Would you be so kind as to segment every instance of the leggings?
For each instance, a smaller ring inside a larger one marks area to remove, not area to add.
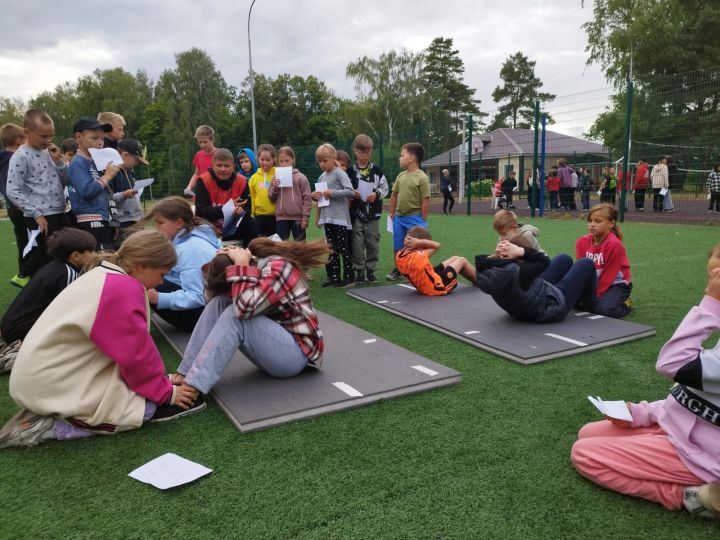
[[[347,227],[342,225],[326,224],[324,226],[326,239],[331,246],[333,251],[329,258],[325,267],[329,281],[339,281],[342,279],[350,279],[352,276],[352,265],[350,247],[348,243]],[[341,260],[342,262],[342,274],[341,271]]]

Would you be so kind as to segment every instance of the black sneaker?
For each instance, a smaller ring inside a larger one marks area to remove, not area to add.
[[[390,273],[386,275],[386,279],[389,281],[395,281],[399,279],[401,275],[398,269],[394,267]]]
[[[370,283],[376,283],[379,281],[375,275],[374,272],[370,271],[367,271],[367,281]]]
[[[359,270],[360,271],[356,271],[355,279],[354,280],[355,284],[364,284],[366,281],[365,274],[363,271]]]
[[[169,421],[201,411],[206,408],[206,403],[202,394],[199,394],[192,406],[188,409],[183,409],[177,405],[171,405],[167,404],[158,406],[157,410],[149,422],[160,422]]]
[[[355,281],[353,277],[349,277],[338,282],[336,286],[339,288],[349,288],[354,286],[355,285]]]
[[[334,287],[338,286],[339,280],[327,279],[320,286],[324,288],[329,287]]]

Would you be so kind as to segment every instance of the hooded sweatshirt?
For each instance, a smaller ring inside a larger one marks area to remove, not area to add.
[[[245,147],[240,151],[238,152],[236,160],[238,169],[237,168],[237,172],[246,177],[249,178],[256,172],[258,168],[257,161],[255,154],[249,147]],[[247,172],[243,170],[240,166],[239,160],[241,153],[245,153],[249,158],[252,166],[251,170]]]
[[[312,201],[311,196],[311,190],[308,179],[297,169],[293,169],[292,179],[293,183],[292,188],[282,188],[278,186],[271,186],[268,196],[271,202],[275,204],[275,215],[277,220],[281,220],[298,221],[304,219],[308,220],[310,213]]]
[[[275,215],[275,204],[270,200],[269,195],[270,185],[272,180],[275,176],[275,167],[273,166],[266,172],[259,168],[249,180],[249,188],[252,205],[252,216],[270,216]]]
[[[525,240],[531,244],[531,248],[540,253],[546,254],[539,244],[537,238],[540,234],[539,229],[531,225],[527,224],[518,223],[517,234],[521,235]],[[497,244],[499,244],[503,239],[502,237],[498,237]]]
[[[206,223],[195,227],[189,233],[184,229],[176,234],[172,241],[177,255],[177,263],[164,278],[181,288],[169,293],[162,292],[158,293],[158,309],[185,310],[198,308],[205,306],[204,291],[204,280],[202,274],[202,266],[211,260],[222,246],[213,228]]]

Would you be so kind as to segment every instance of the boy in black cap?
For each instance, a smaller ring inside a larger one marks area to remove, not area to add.
[[[109,163],[103,174],[99,172],[89,152],[91,148],[102,149],[104,134],[113,130],[112,125],[100,123],[94,117],[81,117],[75,124],[73,129],[75,138],[78,143],[78,150],[70,165],[69,172],[70,181],[69,194],[71,204],[77,219],[77,226],[89,232],[95,237],[98,250],[114,250],[119,226],[117,207],[109,187],[110,182],[118,173],[120,164]]]
[[[110,183],[110,187],[113,192],[113,197],[118,209],[119,219],[121,229],[132,227],[142,218],[143,213],[137,193],[134,189],[135,178],[133,168],[139,163],[148,164],[143,155],[143,148],[140,142],[134,139],[126,138],[117,142],[117,149],[123,161],[122,166],[116,176]]]

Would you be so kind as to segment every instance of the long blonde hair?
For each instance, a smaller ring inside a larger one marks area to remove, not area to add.
[[[121,267],[126,271],[135,266],[144,266],[152,268],[171,268],[176,265],[177,257],[171,242],[159,231],[154,229],[144,229],[130,235],[115,253],[101,253],[94,257],[87,267],[88,271],[106,261]]]
[[[302,271],[308,268],[324,266],[327,261],[327,256],[330,252],[330,248],[324,240],[319,240],[306,243],[291,241],[283,241],[277,242],[263,237],[252,239],[248,247],[253,256],[260,258],[271,256],[278,256],[287,259],[297,268]]]

